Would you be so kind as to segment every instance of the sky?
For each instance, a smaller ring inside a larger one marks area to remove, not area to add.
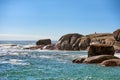
[[[72,33],[77,33],[85,35],[97,32],[98,33],[111,33],[117,29],[120,28],[120,0],[0,0],[0,40],[35,40],[49,38],[53,40],[58,40],[62,35]]]

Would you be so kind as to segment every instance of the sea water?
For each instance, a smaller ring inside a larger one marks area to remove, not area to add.
[[[85,57],[87,56],[87,52],[85,51],[60,51],[52,50],[54,51],[48,50],[24,50],[23,48],[27,46],[34,45],[35,43],[35,41],[0,41],[0,80],[120,80],[120,67],[106,67],[94,64],[78,64],[72,63],[72,60],[78,57]],[[15,44],[14,45],[14,46],[11,45]],[[117,56],[119,56],[118,54]]]

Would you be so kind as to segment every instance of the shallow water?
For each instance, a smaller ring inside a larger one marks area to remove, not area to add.
[[[21,44],[21,46],[19,43],[19,46],[9,47],[0,47],[0,80],[119,80],[120,78],[120,67],[104,67],[99,65],[91,64],[74,64],[73,65],[72,60],[80,56],[84,57],[87,56],[87,52],[83,51],[51,51],[33,50],[24,50],[20,47],[26,46],[26,43],[25,45]]]

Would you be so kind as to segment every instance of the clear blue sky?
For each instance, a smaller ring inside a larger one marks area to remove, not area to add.
[[[117,29],[120,28],[120,0],[0,0],[0,39],[6,39],[10,40],[15,39],[21,39],[25,40],[26,39],[33,40],[46,38],[50,38],[53,40],[57,40],[63,35],[69,33],[79,33],[84,35],[96,32],[100,33],[103,32],[112,32]]]

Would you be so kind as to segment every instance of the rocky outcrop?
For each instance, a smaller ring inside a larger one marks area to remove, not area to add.
[[[86,58],[83,62],[84,63],[100,63],[106,60],[113,59],[118,59],[120,58],[110,55],[97,55],[99,56],[94,56]]]
[[[114,36],[113,38],[113,34],[109,33],[97,33],[88,35],[86,36],[90,37],[91,41],[90,45],[91,44],[102,44],[113,45],[115,41]]]
[[[90,45],[90,47],[88,51],[88,57],[99,55],[114,55],[115,51],[113,46],[102,44],[94,44]]]
[[[113,46],[117,53],[119,49],[120,51],[120,29],[117,30],[112,33],[114,34],[110,33],[97,33],[95,32],[94,34],[90,34],[85,36],[82,35],[77,33],[67,34],[63,35],[57,42],[58,43],[55,43],[53,51],[54,50],[75,50],[73,51],[80,50],[88,50],[91,44],[92,45],[94,44],[99,45],[103,44],[106,45]],[[36,43],[36,45],[45,45],[43,46],[47,45],[52,46],[54,45],[51,45],[51,40],[49,39],[41,39],[43,40],[38,40]],[[107,50],[103,49],[104,51],[104,53],[99,52],[99,54],[105,54],[112,49],[105,51]],[[97,52],[96,53],[101,49],[99,48]],[[39,46],[35,46],[36,48]]]
[[[79,43],[78,39],[80,39],[83,35],[77,34],[77,33],[73,33],[73,34],[67,34],[62,36],[56,44],[59,50],[76,50],[74,49],[75,47],[73,45],[75,45],[78,48],[78,44],[77,43]],[[77,41],[77,42],[76,41]],[[76,44],[75,43],[76,43]],[[78,50],[78,49],[77,50]]]
[[[37,41],[36,44],[37,45],[47,45],[51,44],[51,39],[41,39]]]
[[[86,50],[89,45],[91,40],[90,39],[89,37],[84,36],[77,33],[72,33],[74,34],[67,34],[62,36],[56,44],[56,48],[57,46],[59,50]]]
[[[119,58],[115,56],[114,55],[114,51],[115,53],[114,47],[109,45],[103,44],[93,44],[91,45],[90,46],[90,47],[88,51],[88,57],[87,58],[83,58],[79,57],[73,60],[72,62],[75,63],[79,63],[94,64],[98,64],[106,66],[120,66],[120,58]]]
[[[120,41],[120,29],[117,29],[117,30],[113,32],[113,35],[116,41]]]
[[[120,66],[120,59],[108,59],[110,60],[106,60],[101,63],[100,64],[100,65],[105,66]]]

